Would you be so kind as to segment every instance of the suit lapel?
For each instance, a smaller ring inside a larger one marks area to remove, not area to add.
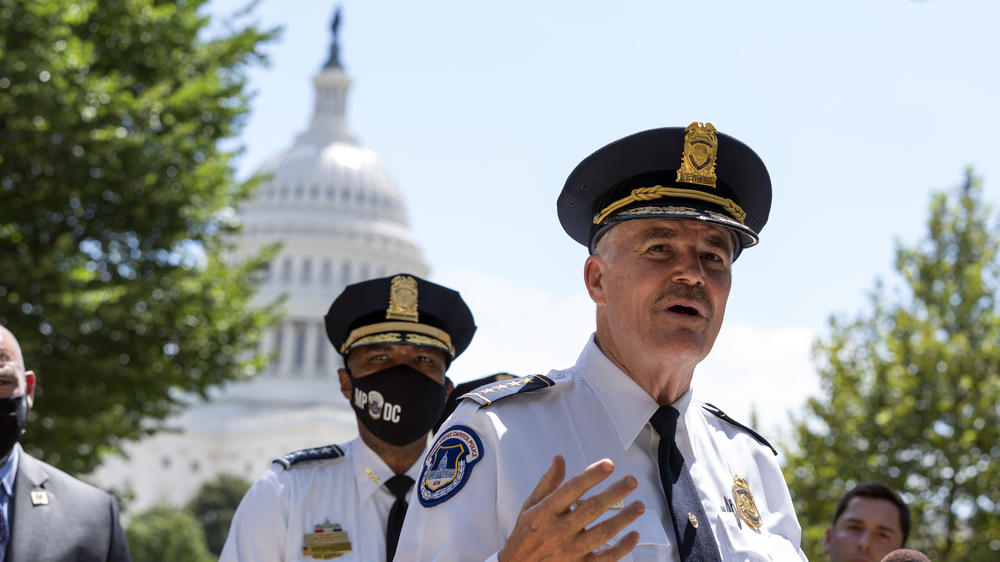
[[[50,477],[44,465],[26,453],[21,449],[13,493],[13,501],[9,506],[11,538],[6,561],[13,562],[35,559],[45,551],[45,541],[51,538],[48,521],[55,499],[45,486]]]

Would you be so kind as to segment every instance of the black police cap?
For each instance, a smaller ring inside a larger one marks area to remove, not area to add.
[[[346,357],[350,350],[360,346],[383,344],[402,344],[427,346],[443,350],[452,358],[457,357],[467,348],[476,329],[472,313],[458,292],[409,274],[402,274],[365,281],[347,286],[333,303],[325,317],[326,329],[329,340],[341,355]]]
[[[771,201],[771,185],[766,166],[755,152],[739,140],[717,131],[712,125],[695,122],[685,128],[676,127],[647,130],[620,139],[598,150],[583,160],[568,177],[557,203],[559,219],[565,231],[592,252],[601,236],[612,226],[625,220],[644,218],[668,218],[700,220],[719,224],[731,230],[737,243],[736,254],[758,242],[760,232],[768,218]]]

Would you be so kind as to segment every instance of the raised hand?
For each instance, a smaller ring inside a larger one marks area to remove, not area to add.
[[[556,455],[550,468],[541,478],[522,508],[512,532],[497,557],[500,562],[585,560],[600,561],[618,560],[630,552],[638,543],[639,533],[632,530],[614,544],[605,548],[600,548],[641,515],[645,511],[642,501],[634,501],[609,518],[592,527],[586,528],[611,507],[622,500],[637,487],[637,480],[630,474],[615,482],[603,491],[585,500],[580,500],[582,495],[612,474],[615,464],[609,459],[603,459],[594,463],[564,483],[565,461],[562,456]]]

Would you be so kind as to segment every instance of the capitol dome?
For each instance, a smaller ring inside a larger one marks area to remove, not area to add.
[[[307,130],[296,138],[291,147],[268,159],[257,172],[267,177],[252,200],[238,213],[244,226],[240,252],[251,256],[272,242],[281,241],[283,249],[270,265],[255,301],[262,305],[286,294],[286,316],[284,322],[265,338],[265,351],[276,353],[276,360],[261,374],[261,378],[295,378],[303,380],[322,380],[334,375],[340,361],[324,337],[322,318],[332,301],[347,284],[404,271],[426,277],[428,270],[420,249],[413,240],[401,194],[373,151],[361,146],[348,132],[346,113],[347,95],[351,82],[339,62],[336,30],[329,60],[314,78],[315,108]]]
[[[289,148],[268,159],[257,171],[265,177],[252,200],[237,211],[244,228],[238,241],[235,259],[247,259],[277,241],[282,247],[265,273],[253,304],[262,307],[284,297],[283,320],[264,335],[261,351],[271,354],[274,360],[249,383],[236,383],[210,390],[208,401],[195,404],[168,424],[173,431],[160,432],[126,449],[129,459],[110,459],[92,476],[96,482],[134,491],[133,509],[140,510],[160,502],[177,505],[189,499],[178,495],[196,491],[200,483],[219,473],[230,473],[251,480],[267,469],[273,458],[297,449],[347,441],[358,435],[354,413],[340,390],[337,371],[343,364],[326,337],[323,316],[347,284],[405,271],[425,278],[429,270],[409,228],[402,195],[372,150],[363,147],[347,132],[346,103],[350,80],[339,62],[336,17],[330,58],[314,79],[315,107],[306,131],[296,137]]]

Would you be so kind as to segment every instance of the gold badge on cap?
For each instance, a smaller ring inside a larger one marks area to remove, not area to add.
[[[417,282],[413,277],[402,275],[397,275],[391,280],[389,304],[386,313],[386,320],[404,320],[412,322],[418,322],[418,293]]]
[[[749,526],[755,530],[759,530],[762,524],[762,520],[747,482],[736,474],[732,488],[733,498],[736,505],[736,510],[741,519]]]
[[[30,498],[33,506],[44,505],[49,505],[49,498],[45,490],[32,490],[30,493]]]
[[[304,535],[304,543],[302,549],[302,556],[322,560],[337,558],[351,551],[351,544],[346,533],[339,524],[331,524],[328,519],[321,525],[316,525],[313,533]]]
[[[716,174],[715,169],[718,146],[716,130],[711,123],[692,122],[686,129],[681,166],[677,172],[676,181],[712,187],[716,187]]]

